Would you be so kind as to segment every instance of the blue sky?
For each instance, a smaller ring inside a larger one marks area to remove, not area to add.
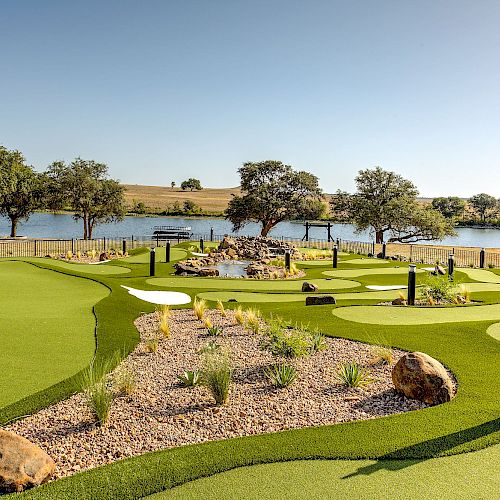
[[[23,151],[30,163],[43,170],[54,159],[70,160],[76,156],[107,162],[112,175],[124,182],[161,185],[195,176],[209,187],[238,185],[237,169],[242,162],[275,158],[318,175],[324,190],[352,189],[356,171],[378,165],[413,179],[424,196],[455,194],[465,196],[484,191],[500,197],[500,1],[320,0],[298,1],[257,0],[109,1],[92,2],[1,0],[0,47],[2,62],[0,124],[0,144]]]

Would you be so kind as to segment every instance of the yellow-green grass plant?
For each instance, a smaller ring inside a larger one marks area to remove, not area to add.
[[[156,353],[158,349],[159,342],[159,338],[157,337],[152,337],[154,338],[147,339],[145,342],[145,346],[146,352],[152,353]]]
[[[115,390],[119,393],[122,394],[130,395],[135,392],[137,387],[137,383],[136,378],[134,373],[131,369],[121,366],[119,366],[115,371],[113,377],[113,382]]]
[[[201,321],[204,317],[208,308],[206,301],[204,299],[200,299],[196,298],[193,303],[193,310],[195,315],[197,319]]]
[[[379,346],[373,346],[372,349],[373,357],[370,364],[379,365],[388,365],[392,364],[393,360],[393,355],[392,350],[386,347],[378,345]]]
[[[245,328],[252,332],[256,334],[259,333],[260,327],[260,312],[256,309],[250,308],[245,311]]]
[[[232,369],[231,365],[230,354],[228,350],[221,347],[216,350],[202,353],[202,363],[203,383],[210,391],[217,405],[223,405],[228,401],[232,376]]]
[[[234,311],[234,320],[236,325],[243,325],[245,322],[245,314],[241,306],[238,306]]]
[[[222,301],[217,299],[216,308],[218,310],[222,317],[226,318],[227,316],[227,312]]]

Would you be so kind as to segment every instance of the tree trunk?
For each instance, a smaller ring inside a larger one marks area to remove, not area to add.
[[[88,239],[87,230],[87,216],[85,213],[83,216],[83,227],[84,225],[83,239],[86,240]]]
[[[15,237],[17,236],[17,230],[18,218],[14,217],[10,217],[11,223],[11,230],[10,237],[14,238]]]
[[[88,239],[92,239],[93,226],[95,226],[89,217],[88,224],[88,229],[87,231]]]
[[[384,231],[380,230],[376,230],[375,234],[376,236],[376,243],[378,244],[382,244],[384,239]]]
[[[268,234],[270,230],[274,227],[275,223],[271,221],[267,221],[269,222],[262,222],[263,228],[262,226],[261,235],[263,237],[267,237]]]

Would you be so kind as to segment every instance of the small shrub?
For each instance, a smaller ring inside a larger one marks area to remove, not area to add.
[[[201,354],[208,353],[212,353],[220,349],[220,345],[216,343],[216,342],[212,340],[199,349],[198,353]]]
[[[210,336],[218,336],[222,335],[223,331],[223,330],[221,327],[217,326],[212,326],[207,328],[207,334]]]
[[[67,260],[71,260],[73,257],[73,252],[70,250],[68,250],[66,254],[66,258]]]
[[[354,362],[348,362],[342,364],[339,369],[337,375],[337,380],[342,384],[348,387],[363,387],[373,382],[373,379],[368,371],[362,368],[358,363]]]
[[[288,358],[292,358],[304,356],[310,353],[310,339],[306,332],[298,330],[290,330],[282,327],[279,321],[271,321],[270,326],[266,334],[266,338],[263,342],[262,347],[270,351],[273,355]]]
[[[167,305],[158,305],[156,309],[156,313],[158,317],[159,320],[161,321],[163,318],[168,319],[171,317],[172,313],[169,306]]]
[[[213,328],[213,324],[212,320],[208,317],[204,317],[202,320],[203,326],[205,328],[208,330],[212,328]]]
[[[220,300],[218,300],[216,306],[216,308],[220,313],[223,318],[227,317],[227,312],[225,309],[223,302]]]
[[[234,319],[236,324],[239,325],[243,325],[245,321],[245,315],[241,306],[239,306],[235,309],[234,314]]]
[[[310,348],[311,352],[318,352],[326,349],[327,347],[327,343],[326,343],[324,335],[318,332],[315,332],[311,335],[310,340]]]
[[[113,393],[107,388],[104,378],[95,385],[87,390],[88,403],[95,415],[98,421],[101,426],[105,424],[109,418],[110,411],[113,400]]]
[[[130,395],[135,391],[137,385],[134,373],[128,369],[119,367],[116,372],[114,378],[114,386],[119,393]]]
[[[76,254],[77,259],[80,259],[81,257],[81,252],[79,251],[77,251]]]
[[[287,387],[293,383],[297,376],[297,372],[294,366],[287,364],[277,364],[270,367],[265,370],[265,374],[267,377],[276,387],[283,388]]]
[[[201,374],[199,371],[195,370],[196,371],[184,371],[183,375],[178,375],[178,379],[181,384],[185,387],[193,387],[197,385],[201,382]]]
[[[376,346],[372,348],[374,356],[371,364],[380,365],[390,365],[393,361],[393,357],[392,350],[388,348],[381,346]]]
[[[202,361],[203,367],[203,382],[211,392],[217,405],[222,405],[226,403],[228,399],[231,382],[232,372],[229,354],[226,350],[220,348],[215,351],[204,353]]]
[[[171,333],[170,329],[170,325],[167,317],[162,317],[160,321],[159,326],[160,331],[163,335],[165,338],[169,338]]]
[[[422,297],[430,304],[452,302],[456,293],[456,285],[445,276],[433,276],[431,275],[424,279],[421,289]]]
[[[158,349],[159,339],[156,337],[151,339],[146,340],[145,345],[146,351],[152,353],[158,352],[157,351]]]
[[[203,319],[208,308],[205,300],[203,299],[198,299],[196,298],[193,303],[193,310],[197,319],[201,321]]]
[[[488,267],[489,269],[493,269],[494,268],[494,264],[492,263],[488,263]]]
[[[260,322],[259,318],[260,316],[260,312],[254,309],[248,309],[246,312],[245,327],[249,330],[256,334],[257,333],[259,332],[260,328]]]

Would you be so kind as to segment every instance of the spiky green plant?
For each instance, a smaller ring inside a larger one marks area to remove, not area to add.
[[[185,387],[193,387],[197,385],[201,382],[201,374],[199,371],[195,370],[193,371],[184,371],[182,375],[178,375],[178,379],[181,384]]]
[[[297,377],[297,373],[296,369],[293,365],[287,364],[275,364],[265,370],[265,375],[276,387],[283,388],[287,387],[292,384]]]
[[[343,385],[347,387],[352,387],[357,388],[366,386],[373,382],[374,380],[368,370],[364,369],[356,362],[347,362],[340,365],[337,374],[337,380]]]
[[[204,353],[202,359],[203,371],[203,382],[208,388],[212,394],[217,405],[223,405],[228,401],[232,375],[232,371],[229,353],[227,350],[221,348],[215,351]]]

